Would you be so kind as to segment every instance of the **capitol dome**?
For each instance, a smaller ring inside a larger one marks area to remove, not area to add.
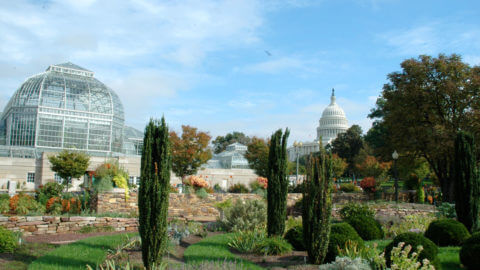
[[[71,63],[64,63],[56,65],[51,65],[45,72],[28,78],[13,95],[6,107],[1,117],[0,127],[2,144],[10,146],[32,147],[46,149],[72,149],[85,150],[89,152],[114,152],[121,153],[123,145],[124,113],[122,104],[118,96],[104,84],[95,78],[93,72]]]
[[[319,121],[319,126],[317,129],[317,140],[322,141],[322,145],[325,146],[329,143],[336,138],[339,133],[344,133],[348,128],[348,122],[345,114],[343,110],[336,102],[336,98],[334,94],[334,89],[332,89],[331,101],[329,105],[325,108]]]

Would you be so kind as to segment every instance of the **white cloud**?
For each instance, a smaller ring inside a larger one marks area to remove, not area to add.
[[[292,71],[304,73],[315,73],[319,72],[317,63],[312,59],[308,60],[300,57],[288,56],[277,58],[273,55],[272,59],[240,67],[235,68],[235,71],[238,71],[248,73],[259,73],[276,74],[286,72],[292,72]]]

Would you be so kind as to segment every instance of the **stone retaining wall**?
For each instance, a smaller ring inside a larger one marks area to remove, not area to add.
[[[1,217],[0,215],[0,226],[6,227],[8,229],[14,231],[21,231],[24,236],[65,233],[78,231],[85,226],[103,227],[108,226],[113,227],[115,231],[138,231],[138,222],[137,218],[122,218],[100,217],[65,217],[43,216],[23,216]]]

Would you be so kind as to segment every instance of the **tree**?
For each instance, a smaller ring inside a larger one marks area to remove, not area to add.
[[[290,175],[296,175],[297,171],[297,164],[296,162],[292,162],[288,161],[287,168],[287,174]],[[298,168],[298,174],[300,175],[304,175],[306,171],[305,166],[299,163]]]
[[[267,208],[267,228],[268,236],[282,236],[285,229],[285,222],[287,203],[288,186],[287,171],[287,141],[289,134],[288,127],[283,134],[280,128],[272,135],[271,140],[268,159],[268,176],[267,199],[268,203]]]
[[[379,162],[374,156],[368,155],[367,155],[361,163],[355,165],[363,177],[373,177],[376,179],[382,176],[386,176],[387,173],[390,168],[392,163],[390,162]]]
[[[248,161],[250,167],[254,170],[256,174],[262,177],[268,177],[268,167],[269,147],[268,143],[264,139],[253,137],[251,142],[247,146],[247,151],[245,157]]]
[[[236,142],[244,145],[248,145],[252,140],[252,139],[241,132],[234,131],[231,133],[229,133],[224,136],[217,136],[212,142],[212,143],[214,147],[214,153],[217,154],[223,152],[226,148],[227,146]]]
[[[153,265],[159,265],[168,242],[167,231],[167,224],[168,204],[170,185],[171,156],[168,129],[165,123],[163,116],[161,122],[152,120],[151,119],[145,130],[144,141],[141,162],[141,172],[138,198],[139,214],[139,230],[142,246],[142,259],[146,269],[151,269]]]
[[[63,150],[57,155],[49,156],[48,158],[51,164],[51,169],[60,176],[64,180],[63,185],[65,185],[68,192],[68,186],[71,182],[71,178],[78,178],[84,175],[89,165],[90,157],[86,154],[82,152],[73,151],[67,150]]]
[[[408,59],[401,63],[402,71],[390,73],[388,77],[389,82],[384,85],[381,97],[384,101],[382,105],[377,107],[379,113],[374,117],[387,129],[389,145],[403,155],[424,157],[429,164],[439,180],[443,195],[443,200],[451,202],[454,200],[454,182],[452,171],[455,138],[457,130],[464,130],[478,136],[480,132],[480,66],[471,67],[467,64],[462,62],[460,56],[456,55],[446,56],[441,54],[436,58],[423,55],[416,59]]]
[[[455,142],[455,158],[453,172],[454,172],[455,186],[455,205],[458,221],[462,222],[469,231],[473,233],[475,231],[479,228],[480,194],[480,182],[477,164],[475,142],[474,137],[470,134],[460,131],[457,135]]]
[[[305,245],[310,263],[317,264],[321,264],[326,256],[328,249],[330,230],[330,224],[332,205],[331,189],[332,171],[332,157],[321,148],[320,152],[310,155],[307,167],[307,176],[304,183],[305,187],[303,190],[302,211],[303,236]]]
[[[172,146],[172,169],[175,174],[184,180],[185,176],[195,174],[200,166],[208,161],[212,156],[210,149],[207,148],[211,137],[205,132],[197,131],[198,128],[182,125],[182,134],[180,138],[174,131],[170,132],[170,139]]]
[[[345,133],[340,133],[337,137],[331,144],[331,152],[336,154],[340,157],[346,160],[348,164],[347,170],[349,174],[354,173],[355,169],[354,160],[356,156],[364,146],[364,142],[362,136],[362,130],[360,126],[356,125],[352,125]]]
[[[348,165],[344,159],[340,158],[337,154],[333,154],[331,158],[332,164],[332,168],[333,176],[339,178],[337,177],[341,177],[348,166]]]

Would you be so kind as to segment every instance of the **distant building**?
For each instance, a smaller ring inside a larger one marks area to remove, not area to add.
[[[341,107],[336,103],[336,98],[334,93],[334,89],[332,89],[331,101],[329,105],[325,108],[319,121],[319,125],[317,128],[317,138],[312,142],[304,142],[296,146],[292,146],[287,149],[288,153],[288,157],[290,161],[296,161],[297,155],[300,156],[306,155],[311,153],[319,151],[319,147],[320,141],[323,147],[332,142],[338,135],[338,134],[346,132],[348,128],[348,121],[346,117],[345,113]]]
[[[213,156],[204,167],[212,169],[249,169],[248,160],[244,157],[247,150],[247,146],[239,143],[234,143],[227,146],[225,151],[218,154],[214,154]]]

